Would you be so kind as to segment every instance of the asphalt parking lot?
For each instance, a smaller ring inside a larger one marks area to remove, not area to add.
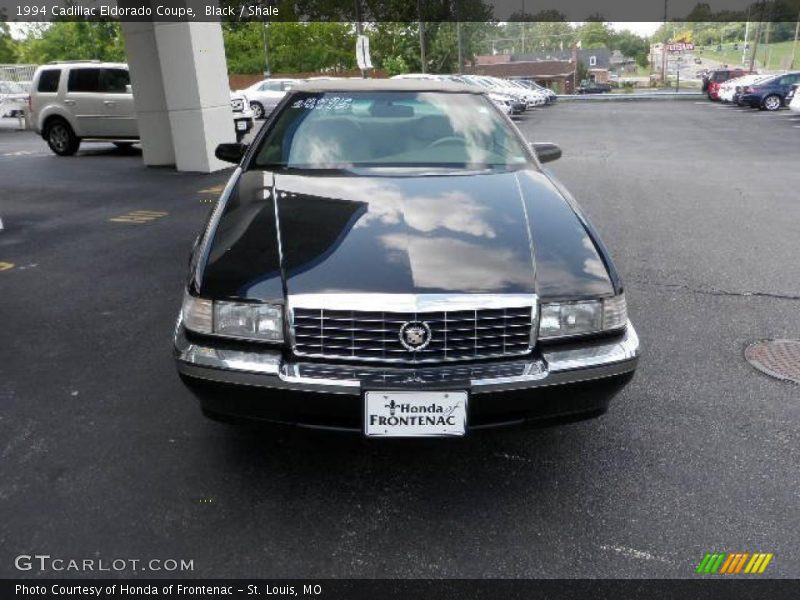
[[[205,420],[176,375],[171,356],[171,335],[180,300],[188,252],[227,174],[195,175],[142,167],[139,152],[87,144],[75,158],[56,158],[33,133],[0,130],[0,407],[0,577],[29,576],[14,569],[15,555],[40,553],[65,558],[193,559],[195,577],[691,577],[704,552],[772,552],[775,556],[765,576],[800,577],[797,516],[800,512],[800,387],[764,376],[743,361],[744,346],[762,338],[800,338],[800,117],[743,110],[700,101],[566,103],[534,111],[517,122],[530,140],[559,142],[565,155],[551,167],[585,208],[610,248],[625,282],[630,313],[644,345],[638,375],[601,419],[546,429],[485,431],[459,441],[387,443],[309,431],[230,427]]]

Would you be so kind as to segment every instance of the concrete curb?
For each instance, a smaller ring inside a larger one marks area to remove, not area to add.
[[[591,102],[614,101],[664,100],[695,100],[707,98],[704,92],[652,92],[650,93],[641,93],[619,94],[608,93],[602,94],[587,94],[557,95],[558,101],[573,102],[587,101]]]

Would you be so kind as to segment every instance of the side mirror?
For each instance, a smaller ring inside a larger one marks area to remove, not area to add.
[[[128,94],[132,94],[132,88],[131,84],[126,84],[125,89],[125,93]]]
[[[559,159],[562,155],[562,151],[558,145],[551,143],[530,143],[531,146],[534,152],[541,163],[547,163]]]
[[[218,145],[215,151],[215,156],[220,160],[236,164],[240,162],[248,147],[248,145],[239,143],[223,143]]]

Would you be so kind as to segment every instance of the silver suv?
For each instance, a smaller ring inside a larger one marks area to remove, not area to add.
[[[30,126],[41,134],[55,154],[64,156],[76,154],[81,141],[109,141],[119,147],[127,147],[140,140],[128,68],[128,64],[93,61],[77,61],[65,63],[53,63],[39,67],[34,75],[30,95]],[[252,114],[243,99],[231,100],[237,140],[244,136],[253,126]]]

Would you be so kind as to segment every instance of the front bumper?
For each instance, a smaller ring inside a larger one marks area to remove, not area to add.
[[[351,364],[308,362],[286,359],[279,350],[253,350],[221,345],[210,346],[191,341],[180,322],[176,328],[174,349],[178,372],[199,399],[206,412],[237,417],[253,418],[319,427],[359,430],[362,422],[362,393],[368,390],[466,390],[470,393],[469,428],[515,423],[527,420],[604,412],[611,398],[631,379],[639,358],[639,339],[630,321],[624,332],[614,337],[544,348],[539,355],[515,360],[404,368]]]
[[[756,108],[760,106],[763,100],[762,96],[754,94],[743,94],[739,97],[738,104],[743,105],[747,105]]]

